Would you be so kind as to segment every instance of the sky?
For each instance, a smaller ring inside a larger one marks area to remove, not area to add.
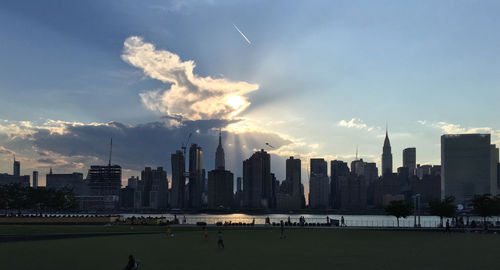
[[[21,174],[40,171],[42,185],[50,167],[57,173],[86,172],[90,165],[108,164],[109,140],[113,138],[112,162],[122,166],[124,180],[147,166],[162,166],[171,173],[170,157],[192,133],[191,142],[200,144],[204,152],[204,168],[213,169],[218,130],[222,129],[227,168],[241,177],[242,163],[253,151],[263,148],[272,154],[272,170],[280,181],[285,178],[285,159],[292,155],[303,160],[303,184],[308,187],[306,167],[310,158],[340,159],[350,163],[355,158],[356,146],[363,160],[377,162],[379,168],[386,126],[390,137],[395,169],[402,164],[402,150],[407,147],[417,147],[417,164],[440,164],[440,135],[450,133],[492,133],[492,143],[500,144],[499,104],[500,100],[500,22],[498,1],[240,1],[193,0],[180,1],[18,1],[0,2],[0,172],[12,173],[12,154],[21,162]]]

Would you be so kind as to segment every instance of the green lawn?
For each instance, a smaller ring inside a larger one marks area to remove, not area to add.
[[[83,233],[101,233],[124,232],[160,232],[165,230],[165,227],[153,226],[115,226],[93,225],[0,225],[0,235],[5,234],[20,234],[25,235],[42,234]]]
[[[395,232],[314,229],[293,229],[286,231],[287,239],[279,240],[279,229],[252,230],[244,229],[223,231],[226,247],[223,251],[216,247],[216,230],[209,231],[210,238],[207,242],[200,231],[174,229],[175,237],[170,238],[163,234],[95,237],[72,239],[22,242],[0,243],[0,257],[1,269],[122,269],[126,263],[128,254],[133,254],[141,263],[140,269],[273,269],[500,269],[500,235],[466,234],[447,234],[432,232]]]

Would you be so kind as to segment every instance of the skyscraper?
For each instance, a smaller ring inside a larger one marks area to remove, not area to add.
[[[286,177],[285,181],[289,182],[288,186],[289,188],[288,193],[291,197],[291,203],[290,207],[293,209],[300,209],[301,205],[302,195],[303,197],[301,186],[301,159],[295,159],[294,157],[290,157],[290,158],[286,160]]]
[[[329,179],[327,175],[327,163],[324,159],[320,158],[310,159],[310,180],[309,184],[310,188],[309,197],[309,204],[310,208],[327,208],[329,203],[329,191],[330,193]]]
[[[108,165],[106,166],[92,165],[88,171],[87,180],[86,180],[89,188],[92,195],[103,196],[110,195],[119,196],[121,185],[121,167],[118,165]]]
[[[75,172],[71,174],[56,174],[51,172],[48,174],[46,174],[46,189],[52,189],[59,190],[57,189],[67,188],[72,189],[76,196],[89,196],[89,189],[83,180],[83,174],[81,173]],[[98,194],[101,195],[117,195],[115,194]],[[92,194],[96,196],[96,193]]]
[[[393,160],[392,156],[390,143],[387,130],[386,129],[386,134],[383,147],[382,162],[382,175],[389,174],[393,173]]]
[[[498,194],[498,189],[497,166],[499,158],[496,146],[491,144],[491,138],[490,134],[451,134],[441,136],[441,196],[455,196],[457,203],[465,203],[477,194],[489,194],[494,195]]]
[[[242,177],[237,177],[236,193],[241,192],[243,190],[242,187]]]
[[[234,178],[233,173],[225,170],[225,163],[224,152],[221,141],[221,133],[219,133],[219,144],[217,148],[216,153],[215,169],[208,172],[208,207],[212,209],[224,208],[227,209],[231,207],[233,203],[234,193],[233,194],[234,184]]]
[[[215,160],[215,169],[219,169],[224,170],[225,168],[225,161],[224,150],[222,146],[221,137],[221,131],[219,131],[219,143],[216,151]]]
[[[343,177],[348,177],[349,173],[349,169],[347,163],[339,160],[332,160],[331,163],[330,167],[331,171],[330,176],[330,206],[333,208],[337,209],[340,207],[339,194],[340,188],[339,190],[340,179]]]
[[[14,155],[13,168],[13,176],[20,176],[20,161],[16,161],[15,157]]]
[[[203,181],[202,155],[202,149],[196,144],[192,144],[189,150],[189,185],[189,208],[194,209],[201,209],[202,203]]]
[[[172,178],[171,198],[170,203],[170,208],[184,208],[185,190],[185,159],[184,155],[182,151],[177,150],[176,153],[171,154]]]
[[[416,148],[414,147],[410,147],[412,148],[407,148],[403,150],[403,167],[404,167],[408,168],[410,175],[415,175],[416,165]]]
[[[32,187],[35,188],[39,187],[38,186],[38,171],[33,171]]]
[[[243,174],[244,196],[244,207],[257,209],[269,207],[272,199],[272,181],[270,169],[270,155],[265,151],[262,148],[261,151],[256,152],[248,159],[243,161]]]
[[[142,199],[142,206],[146,208],[155,209],[167,209],[168,190],[168,186],[167,173],[163,169],[163,167],[158,167],[155,169],[151,169],[151,167],[146,167],[141,173],[141,178],[143,182],[144,188]]]
[[[233,203],[233,199],[234,195],[233,191],[234,187],[234,177],[232,172],[219,169],[209,171],[208,176],[208,207],[211,209],[216,209],[223,208],[227,209],[231,207]]]

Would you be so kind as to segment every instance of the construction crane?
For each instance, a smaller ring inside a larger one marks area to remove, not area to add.
[[[181,147],[183,151],[184,155],[185,158],[186,154],[186,149],[189,142],[191,138],[192,134],[193,133],[189,133],[188,137],[185,142],[184,144],[183,142]]]

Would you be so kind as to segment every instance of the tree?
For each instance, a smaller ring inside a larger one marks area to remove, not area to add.
[[[399,227],[399,218],[405,218],[412,214],[412,210],[411,205],[402,200],[392,200],[385,208],[385,212],[390,215],[395,216],[397,220],[397,227]]]
[[[498,196],[494,197],[493,197],[489,194],[485,194],[481,195],[474,195],[473,199],[472,200],[472,204],[474,211],[474,213],[478,215],[479,216],[483,217],[484,224],[486,227],[486,218],[495,215],[499,213],[499,204],[500,199],[498,199]]]
[[[52,189],[38,188],[25,187],[18,184],[10,184],[8,185],[0,185],[0,209],[13,210],[19,211],[28,209],[33,210],[38,210],[42,212],[47,211],[70,211],[75,209],[78,207],[78,203],[75,197],[73,190],[68,188],[64,188],[56,190]]]
[[[443,224],[443,217],[448,217],[450,218],[455,216],[456,214],[457,207],[454,203],[455,199],[455,197],[451,196],[447,196],[442,200],[433,200],[429,202],[429,210],[430,214],[440,217],[441,225]]]

